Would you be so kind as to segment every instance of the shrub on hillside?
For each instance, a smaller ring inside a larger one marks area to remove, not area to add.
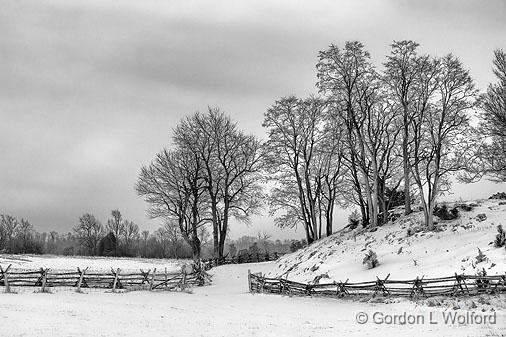
[[[357,228],[360,223],[360,214],[356,211],[358,210],[355,210],[349,215],[348,220],[348,226],[350,229],[354,229]]]
[[[444,204],[440,206],[436,205],[434,209],[433,214],[440,218],[442,220],[452,220],[458,218],[459,215],[459,211],[457,207],[451,208],[451,209],[447,207],[448,206]]]
[[[377,254],[372,250],[369,250],[366,254],[363,260],[363,264],[366,265],[367,265],[368,269],[370,269],[374,268],[379,265],[379,262],[377,258]]]
[[[497,193],[496,193],[489,197],[489,199],[495,199],[506,200],[506,192],[499,192]]]
[[[485,288],[489,287],[489,280],[488,280],[484,278],[482,279],[479,278],[475,281],[478,288]],[[477,273],[477,276],[484,277],[488,276],[487,275],[486,271],[483,267],[481,271],[480,269]]]
[[[483,262],[484,262],[488,260],[487,256],[479,249],[481,248],[478,248],[478,255],[475,257],[476,261],[477,264]]]
[[[405,201],[405,195],[403,190],[392,189],[386,186],[385,195],[387,199],[386,201],[389,208],[390,209],[400,206],[403,206]]]
[[[497,234],[495,239],[494,241],[494,245],[497,249],[498,248],[505,246],[506,240],[506,233],[503,229],[501,224],[500,223],[497,227],[498,234]]]
[[[455,207],[467,212],[472,211],[476,205],[476,204],[471,203],[471,204],[464,203],[460,203],[460,204],[455,205]]]

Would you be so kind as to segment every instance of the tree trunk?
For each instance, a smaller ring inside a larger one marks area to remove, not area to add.
[[[332,196],[331,197],[331,201],[330,199],[327,207],[326,226],[326,235],[327,237],[331,235],[332,235],[333,229],[332,230],[333,222],[333,216],[334,198],[336,197]]]
[[[372,159],[373,166],[373,188],[371,192],[372,206],[372,212],[371,217],[373,218],[372,227],[376,227],[378,224],[378,192],[379,188],[378,183],[378,171],[376,159]]]
[[[219,228],[217,212],[217,206],[216,197],[212,196],[211,197],[211,209],[212,213],[213,235],[213,254],[215,258],[219,257]]]
[[[308,245],[312,243],[313,241],[309,231],[309,227],[307,223],[305,223],[304,226],[306,235],[306,239],[308,243]]]
[[[404,131],[403,146],[402,144],[403,150],[403,158],[404,180],[404,195],[405,199],[404,201],[405,211],[405,215],[409,215],[412,211],[411,207],[410,186],[410,168],[408,158],[409,154],[408,149],[408,142],[409,132],[407,123],[407,119],[405,116],[404,121]],[[405,110],[404,115],[406,116],[407,112]]]

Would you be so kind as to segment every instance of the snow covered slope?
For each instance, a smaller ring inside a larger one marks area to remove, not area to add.
[[[376,276],[383,278],[390,274],[390,279],[406,279],[424,275],[428,277],[450,276],[456,273],[476,274],[478,270],[485,268],[487,275],[505,274],[506,270],[506,248],[494,248],[493,241],[497,232],[497,225],[501,224],[506,228],[506,202],[499,200],[484,200],[473,202],[476,206],[470,211],[460,210],[460,217],[450,221],[439,220],[440,231],[430,232],[422,231],[412,234],[422,229],[423,215],[419,212],[404,216],[379,228],[374,232],[358,228],[353,230],[345,229],[306,248],[284,256],[274,263],[267,275],[287,277],[291,280],[309,282],[323,274],[322,283],[349,279],[350,282],[375,280]],[[368,269],[362,263],[364,256],[371,249],[376,252],[380,264],[376,268]],[[477,262],[478,248],[486,255],[486,261]]]

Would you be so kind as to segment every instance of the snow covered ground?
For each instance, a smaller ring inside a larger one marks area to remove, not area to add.
[[[157,268],[158,271],[164,271],[166,267],[168,271],[179,270],[182,264],[190,261],[186,260],[158,259],[130,258],[91,257],[71,256],[35,255],[14,255],[0,254],[0,266],[5,268],[12,263],[12,269],[24,269],[37,270],[41,268],[49,268],[55,270],[70,270],[75,271],[78,267],[82,269],[87,267],[91,270],[96,271],[108,271],[119,268],[123,271],[139,271],[140,268],[146,270]]]
[[[35,293],[33,288],[15,288],[16,294],[4,294],[0,287],[0,336],[263,336],[425,336],[431,334],[441,336],[506,336],[506,296],[483,296],[471,298],[440,298],[413,302],[407,299],[393,298],[374,298],[344,299],[297,297],[248,293],[247,271],[262,272],[272,276],[287,275],[289,279],[307,282],[322,274],[328,275],[329,279],[322,279],[322,283],[348,279],[354,281],[371,280],[391,274],[391,279],[411,278],[417,276],[435,277],[451,275],[455,272],[473,274],[484,267],[489,275],[502,274],[506,271],[506,249],[492,246],[497,224],[506,224],[506,207],[497,200],[486,200],[470,212],[462,212],[459,219],[440,223],[445,229],[439,232],[419,232],[408,236],[407,231],[419,227],[421,214],[414,214],[382,227],[374,232],[342,231],[295,253],[287,255],[274,262],[222,266],[209,271],[214,275],[212,286],[193,288],[193,292],[136,291],[120,293],[111,293],[96,289],[87,289],[85,294],[75,293],[72,288],[55,288],[51,294]],[[74,257],[18,256],[0,255],[0,266],[11,264],[18,269],[48,268],[73,270],[77,267],[88,267],[94,270],[108,270],[112,267],[124,270],[179,268],[184,261],[141,259],[119,259]],[[377,252],[380,264],[377,268],[369,270],[362,264],[363,255],[369,248]],[[484,262],[476,262],[477,247],[488,257]],[[486,214],[487,219],[478,221],[478,214]],[[367,322],[357,323],[357,317],[363,320],[367,315]]]
[[[121,293],[109,293],[91,289],[85,294],[78,294],[69,289],[59,289],[51,294],[35,293],[31,290],[18,288],[18,294],[0,294],[0,336],[302,336],[423,336],[431,334],[442,336],[500,336],[506,334],[506,313],[502,310],[495,310],[495,324],[445,324],[443,313],[459,313],[465,318],[466,310],[447,310],[440,307],[431,308],[402,299],[389,304],[361,302],[337,299],[294,297],[248,293],[247,270],[264,272],[272,268],[273,262],[265,263],[222,266],[211,270],[215,282],[210,286],[193,289],[193,293],[177,292],[156,292],[140,291]],[[418,316],[418,324],[386,324],[388,317],[405,314]],[[362,312],[369,316],[366,324],[357,323],[356,316]],[[493,315],[492,311],[478,311],[474,314]]]
[[[506,204],[500,200],[482,200],[474,203],[480,204],[469,212],[461,210],[459,219],[448,221],[439,221],[443,231],[437,232],[419,232],[408,236],[408,229],[422,228],[422,213],[418,212],[385,225],[373,233],[359,228],[352,230],[343,230],[306,248],[280,258],[266,274],[270,276],[283,276],[295,281],[310,282],[316,277],[323,274],[329,278],[322,278],[320,283],[329,283],[340,280],[354,282],[375,280],[377,276],[384,279],[390,272],[390,279],[406,279],[418,276],[432,277],[451,276],[455,273],[475,274],[484,268],[488,275],[506,274],[506,249],[502,248],[495,248],[492,243],[497,233],[497,225],[502,224],[506,229]],[[380,265],[372,270],[362,264],[365,253],[371,249],[376,252]],[[486,261],[477,262],[478,248],[486,255]],[[480,214],[485,214],[486,220],[478,219]]]

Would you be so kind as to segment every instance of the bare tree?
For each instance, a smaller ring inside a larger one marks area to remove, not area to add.
[[[17,248],[17,252],[23,253],[27,253],[30,248],[34,231],[32,225],[29,221],[22,218],[18,225],[16,229],[15,235],[17,240],[18,247]]]
[[[165,240],[168,241],[168,247],[167,247],[170,251],[169,256],[173,257],[177,259],[180,256],[179,249],[181,245],[182,236],[179,228],[176,222],[172,221],[166,221],[162,227],[160,228],[161,240]]]
[[[87,213],[79,218],[79,222],[73,229],[77,236],[79,240],[81,245],[87,249],[88,254],[92,255],[96,254],[97,246],[103,234],[103,227],[101,223],[94,217],[96,216]]]
[[[343,164],[346,168],[346,184],[351,187],[345,197],[348,203],[355,203],[360,207],[363,225],[375,226],[388,220],[388,212],[390,201],[389,193],[396,190],[402,180],[398,171],[398,159],[399,136],[402,129],[402,115],[398,105],[394,103],[384,85],[384,78],[372,67],[369,54],[361,43],[355,41],[346,43],[343,49],[333,45],[319,54],[317,86],[321,92],[327,94],[331,103],[330,116],[336,121],[337,129],[343,134],[339,138],[343,145],[341,152],[345,153]]]
[[[12,242],[19,224],[18,220],[14,217],[10,215],[0,215],[0,249],[4,248],[5,249],[10,249]]]
[[[410,160],[413,176],[418,188],[424,212],[425,224],[433,230],[433,210],[438,196],[449,189],[449,178],[451,174],[466,170],[474,159],[474,151],[476,144],[471,143],[472,138],[468,114],[469,110],[475,107],[477,92],[468,71],[464,69],[460,61],[451,54],[431,63],[434,70],[425,75],[425,81],[423,81],[427,95],[422,99],[421,108],[417,108],[411,127],[413,131],[413,149]]]
[[[250,215],[256,213],[261,206],[262,192],[258,182],[261,169],[260,152],[261,143],[253,136],[244,134],[231,119],[217,108],[209,108],[206,114],[197,113],[183,120],[174,130],[174,141],[177,146],[190,152],[201,162],[205,177],[205,181],[209,199],[210,211],[213,227],[214,255],[222,258],[227,234],[229,229],[229,221],[232,216],[241,221],[248,221]]]
[[[118,253],[118,249],[120,237],[122,234],[124,230],[124,224],[122,220],[122,216],[120,211],[116,209],[111,211],[111,213],[112,219],[108,219],[107,224],[107,231],[112,232],[115,236],[116,240],[115,247],[115,254],[117,257]]]
[[[143,257],[146,257],[147,255],[147,249],[148,239],[150,234],[148,230],[143,230],[141,233],[141,238],[143,242]]]
[[[160,152],[149,166],[142,168],[136,187],[137,193],[149,203],[149,215],[153,218],[162,218],[169,221],[174,220],[178,225],[183,237],[192,248],[194,261],[200,261],[201,247],[197,229],[208,221],[206,210],[208,204],[206,183],[201,161],[194,153],[181,149],[172,151],[165,149]]]
[[[303,224],[308,244],[322,237],[322,228],[325,224],[327,236],[332,233],[332,218],[337,192],[337,187],[340,181],[342,153],[340,146],[340,132],[326,115],[327,103],[318,98],[313,97],[303,100],[292,96],[278,100],[270,107],[265,115],[263,126],[267,128],[269,138],[265,145],[265,159],[268,175],[267,180],[274,184],[269,200],[270,210],[271,215],[283,211],[281,215],[275,219],[276,224],[282,228]]]
[[[387,62],[384,64],[385,68],[383,79],[388,88],[395,105],[398,105],[402,113],[402,156],[404,187],[404,203],[406,215],[411,213],[411,204],[410,181],[411,169],[409,164],[410,142],[410,126],[414,117],[414,106],[415,100],[419,99],[424,93],[417,80],[421,78],[421,72],[426,71],[427,67],[425,68],[427,56],[419,56],[417,53],[418,43],[411,41],[402,40],[404,41],[395,41],[391,46],[391,53],[387,58]]]
[[[378,208],[378,160],[376,144],[367,142],[367,140],[380,139],[370,128],[373,124],[373,116],[381,114],[378,95],[379,88],[378,75],[370,62],[370,56],[360,42],[347,42],[342,50],[333,44],[327,50],[319,52],[319,61],[317,65],[318,75],[318,87],[320,92],[328,94],[334,103],[335,112],[344,122],[349,153],[352,167],[358,171],[356,177],[357,187],[363,190],[365,201],[368,211],[368,219],[371,226],[376,227],[379,213]]]
[[[132,249],[132,245],[135,240],[139,238],[139,229],[138,225],[133,222],[134,221],[124,220],[122,226],[122,230],[121,235],[123,236],[124,242],[124,250],[127,255],[129,254]]]
[[[502,182],[506,181],[506,82],[506,53],[499,49],[494,52],[495,58],[493,62],[494,66],[494,73],[498,79],[497,84],[490,84],[487,90],[487,93],[483,95],[481,104],[483,111],[481,118],[482,119],[479,129],[481,135],[486,137],[483,143],[479,154],[482,161],[481,169],[483,173],[489,176],[491,180]]]

